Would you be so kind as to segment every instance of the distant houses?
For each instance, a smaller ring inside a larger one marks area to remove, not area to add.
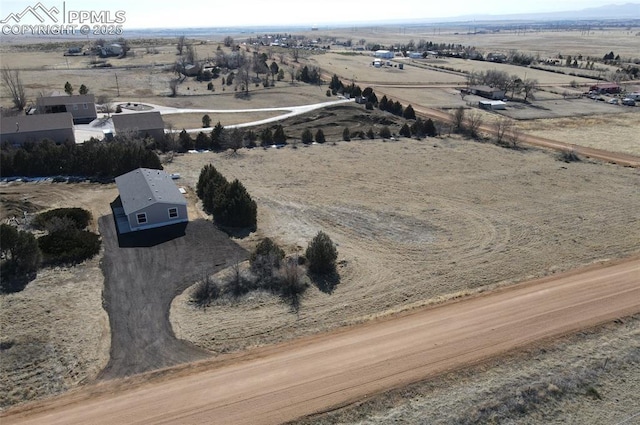
[[[84,95],[71,95],[49,96],[40,97],[36,99],[36,114],[44,114],[71,113],[74,124],[84,124],[89,123],[97,118],[97,113],[95,103],[95,96],[92,94]]]
[[[161,170],[143,168],[139,168],[115,178],[119,194],[118,199],[112,204],[114,216],[119,233],[124,233],[172,225],[180,223],[188,222],[187,202],[183,195],[167,173]]]
[[[600,94],[616,94],[621,93],[622,89],[617,83],[600,83],[590,87],[590,91],[593,91]]]
[[[75,143],[75,139],[72,114],[68,112],[37,115],[22,115],[9,117],[5,117],[0,120],[0,142],[7,142],[14,145],[21,145],[28,141],[38,142],[45,139],[58,143],[70,142]]]
[[[164,122],[161,115],[157,110],[152,112],[128,113],[116,114],[112,115],[113,124],[116,135],[124,135],[134,137],[146,138],[149,137],[157,141],[162,141],[164,138]]]

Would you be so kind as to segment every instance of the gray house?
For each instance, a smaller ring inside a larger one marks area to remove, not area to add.
[[[144,138],[150,137],[157,141],[162,141],[164,138],[164,122],[161,115],[157,110],[152,112],[132,113],[123,113],[111,115],[113,122],[116,135],[127,135]]]
[[[36,101],[36,114],[51,114],[68,112],[72,115],[74,124],[86,124],[91,122],[97,118],[97,113],[95,105],[95,96],[91,94],[85,95],[67,95],[39,97]]]
[[[59,114],[35,115],[21,115],[10,117],[3,117],[0,121],[0,142],[7,142],[16,145],[20,145],[28,141],[32,141],[36,142],[45,139],[51,140],[57,143],[71,142],[75,143],[72,114],[68,113],[57,113]]]
[[[123,233],[172,225],[174,224],[188,222],[187,202],[168,174],[161,170],[140,168],[115,178],[119,193],[119,201],[113,207],[114,216],[119,233]]]

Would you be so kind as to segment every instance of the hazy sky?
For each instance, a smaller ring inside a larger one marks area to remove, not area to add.
[[[528,2],[513,0],[392,0],[386,1],[346,0],[322,0],[318,1],[300,0],[206,0],[167,1],[157,0],[111,0],[103,1],[69,0],[39,0],[47,8],[56,7],[62,10],[63,2],[66,10],[109,11],[113,14],[117,11],[125,11],[126,21],[123,28],[192,27],[253,26],[276,25],[322,25],[355,22],[404,19],[453,17],[472,14],[490,14],[494,15],[520,13],[565,11],[625,2],[610,0],[537,0]],[[0,0],[0,19],[4,19],[10,12],[19,13],[29,6],[35,6],[39,1],[10,1]]]

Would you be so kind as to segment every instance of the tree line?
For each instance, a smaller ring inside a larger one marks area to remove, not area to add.
[[[93,139],[82,144],[69,143],[57,144],[49,140],[45,140],[38,142],[27,142],[20,146],[4,145],[0,151],[0,177],[22,176],[27,177],[68,176],[96,177],[110,179],[140,167],[156,169],[163,169],[158,155],[141,141],[137,140],[110,142],[104,142]]]

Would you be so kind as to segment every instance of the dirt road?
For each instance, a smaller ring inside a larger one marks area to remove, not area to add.
[[[633,155],[617,152],[612,152],[600,149],[592,148],[569,143],[561,142],[540,137],[528,134],[522,134],[520,142],[531,145],[559,151],[572,151],[581,156],[604,161],[624,166],[632,167],[636,168],[640,167],[640,157]],[[437,109],[415,104],[411,105],[418,116],[429,118],[444,122],[452,122],[452,116],[448,113]],[[488,125],[482,125],[480,128],[481,132],[495,134],[495,129]],[[385,95],[392,96],[392,92],[386,92],[377,88],[376,89],[379,95]],[[393,96],[393,98],[405,103],[412,103],[404,99],[398,98],[397,96]]]
[[[33,407],[27,406],[2,418],[2,424],[134,424],[138,423],[223,424],[276,424],[363,398],[370,394],[428,378],[444,371],[463,366],[544,338],[552,337],[640,311],[640,257],[618,263],[580,270],[514,286],[497,292],[412,312],[408,314],[256,351],[240,358],[204,362],[176,373],[135,386],[114,381],[100,388],[86,388],[83,393],[70,394]]]

